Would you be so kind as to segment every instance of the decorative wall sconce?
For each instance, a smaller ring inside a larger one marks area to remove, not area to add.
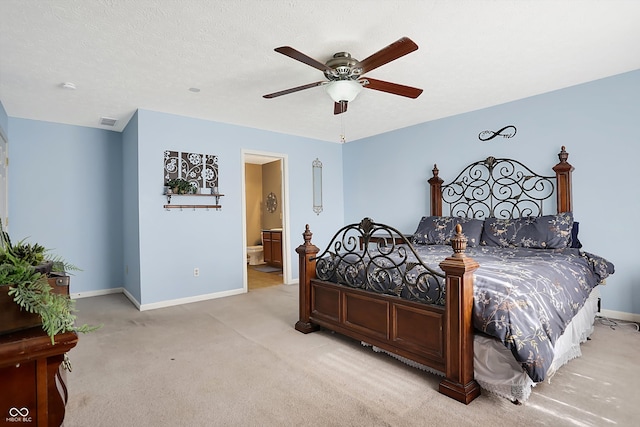
[[[312,163],[313,189],[313,211],[318,215],[323,210],[322,193],[322,163],[317,157]]]
[[[277,207],[277,199],[276,195],[272,192],[271,192],[267,195],[266,202],[266,206],[267,210],[269,213],[273,213],[276,211]]]

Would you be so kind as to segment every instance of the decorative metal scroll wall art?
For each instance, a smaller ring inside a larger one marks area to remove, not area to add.
[[[556,183],[556,177],[538,175],[518,161],[510,159],[489,157],[485,160],[468,165],[450,184],[441,186],[443,205],[448,206],[450,215],[481,219],[490,217],[505,218],[512,218],[528,216],[541,216],[543,212],[543,202],[553,196]]]
[[[172,179],[181,178],[187,180],[193,187],[207,189],[211,194],[218,194],[218,157],[214,155],[173,151],[168,150],[164,152],[164,182]]]
[[[515,135],[517,131],[516,127],[512,125],[508,125],[495,132],[488,130],[483,131],[478,135],[479,141],[488,141],[498,136],[505,138],[511,138]]]
[[[313,211],[318,215],[323,211],[322,190],[322,163],[317,157],[312,163],[313,192]]]

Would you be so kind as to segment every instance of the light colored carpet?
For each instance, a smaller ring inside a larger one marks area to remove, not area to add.
[[[140,312],[121,294],[82,299],[77,301],[79,323],[105,324],[98,332],[80,336],[79,345],[69,353],[74,370],[67,375],[70,395],[65,422],[65,427],[124,426],[513,426],[634,426],[640,413],[637,389],[640,380],[637,359],[640,349],[640,333],[628,327],[611,328],[598,323],[591,340],[583,345],[583,357],[566,365],[547,383],[537,386],[526,404],[518,406],[486,392],[467,406],[437,393],[439,378],[407,366],[389,356],[374,352],[347,338],[325,331],[304,335],[292,328],[298,317],[298,286],[277,285],[241,295],[144,312]]]

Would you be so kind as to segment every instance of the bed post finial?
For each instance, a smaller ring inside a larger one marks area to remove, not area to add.
[[[568,158],[569,153],[566,152],[566,148],[565,146],[561,146],[561,151],[558,155],[559,159],[561,163],[566,163]]]
[[[305,230],[302,235],[303,235],[304,242],[303,244],[304,246],[308,246],[311,245],[311,239],[313,234],[310,230],[309,224],[306,224],[305,226]]]
[[[434,176],[427,181],[430,185],[430,200],[431,216],[442,216],[442,200],[441,187],[444,181],[438,176],[439,171],[435,163],[432,172]]]
[[[456,224],[456,234],[451,240],[452,247],[454,252],[453,256],[458,258],[466,256],[465,252],[467,245],[468,240],[466,236],[462,232],[462,228],[461,224]]]
[[[311,243],[312,232],[311,232],[308,224],[306,224],[305,229],[303,233],[304,243],[296,248],[296,251],[299,255],[299,319],[295,325],[295,329],[306,334],[318,330],[319,326],[315,325],[310,322],[311,306],[311,279],[315,278],[315,270],[316,264],[315,255],[319,252],[319,248]]]
[[[557,195],[557,212],[559,213],[572,211],[572,191],[571,176],[574,169],[572,165],[568,163],[567,159],[569,154],[566,150],[565,146],[562,146],[559,154],[558,155],[560,162],[553,167],[556,174],[557,186],[556,197]]]

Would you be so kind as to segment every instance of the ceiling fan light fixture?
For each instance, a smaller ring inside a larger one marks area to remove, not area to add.
[[[349,102],[353,101],[363,88],[361,84],[357,81],[353,80],[336,80],[328,83],[325,88],[327,92],[334,102],[346,101]]]

